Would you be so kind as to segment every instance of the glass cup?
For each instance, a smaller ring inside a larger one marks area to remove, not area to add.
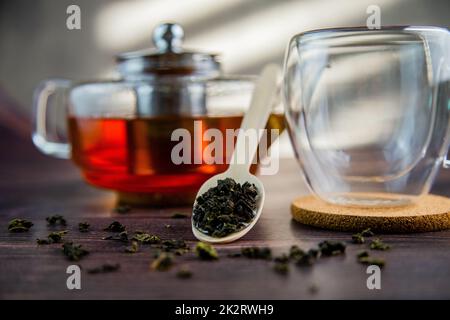
[[[371,207],[376,206],[394,206],[410,204],[429,191],[440,166],[449,166],[450,162],[445,158],[449,146],[450,94],[450,32],[441,28],[408,26],[376,29],[358,28],[325,29],[298,34],[291,39],[285,59],[283,93],[288,131],[297,157],[308,185],[313,193],[325,201],[339,205]]]

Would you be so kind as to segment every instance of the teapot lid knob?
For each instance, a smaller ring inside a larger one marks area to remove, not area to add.
[[[154,29],[152,38],[157,50],[147,49],[119,54],[117,58],[119,72],[125,77],[138,79],[149,76],[151,77],[158,76],[195,76],[209,78],[217,77],[220,73],[220,63],[217,58],[216,54],[185,50],[182,46],[183,42],[184,34],[183,28],[178,24],[174,23],[164,23],[159,25]]]
[[[156,27],[153,32],[153,42],[155,45],[159,52],[175,52],[177,53],[182,51],[181,45],[184,37],[184,33],[183,29],[179,24],[171,23],[165,23]]]

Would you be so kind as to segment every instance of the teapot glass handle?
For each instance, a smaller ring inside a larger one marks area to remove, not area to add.
[[[448,152],[445,156],[444,160],[442,166],[443,164],[443,168],[448,169],[450,168],[450,160],[448,158]]]
[[[65,140],[66,134],[61,134],[57,122],[57,112],[48,112],[52,108],[59,108],[58,112],[65,111],[60,108],[66,108],[67,102],[67,94],[71,86],[71,81],[62,79],[52,79],[42,82],[36,89],[33,98],[33,129],[32,138],[33,142],[38,149],[45,154],[64,159],[70,158],[71,154],[71,148],[69,143]]]

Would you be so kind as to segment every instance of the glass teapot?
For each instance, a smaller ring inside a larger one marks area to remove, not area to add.
[[[121,79],[106,81],[74,83],[68,80],[54,79],[45,81],[36,89],[34,97],[34,131],[32,137],[34,143],[41,152],[60,158],[71,158],[80,169],[85,180],[94,186],[117,191],[121,203],[171,206],[192,204],[199,187],[210,177],[226,170],[231,151],[225,147],[235,143],[235,136],[223,143],[219,158],[204,151],[208,148],[207,129],[219,130],[225,136],[226,129],[238,129],[245,111],[249,104],[254,84],[254,77],[223,76],[217,55],[185,50],[181,47],[184,34],[183,30],[178,24],[162,24],[154,30],[153,39],[156,49],[121,54],[117,56],[117,68]],[[284,129],[283,113],[275,107],[268,123],[268,129]],[[57,123],[56,117],[63,110],[65,114],[67,129],[61,130],[61,123]],[[182,150],[178,148],[181,138],[186,136],[190,137]]]

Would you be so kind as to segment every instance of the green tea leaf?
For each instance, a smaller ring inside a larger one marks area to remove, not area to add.
[[[28,232],[29,230],[33,225],[33,223],[32,222],[25,219],[16,219],[18,218],[11,220],[8,225],[8,231],[11,232],[15,233]]]
[[[370,249],[375,250],[379,250],[383,251],[388,250],[390,249],[390,245],[385,244],[381,239],[375,239],[371,242],[370,247]]]
[[[330,256],[337,255],[345,253],[346,245],[342,242],[326,241],[324,241],[319,243],[319,248],[321,255],[326,256]]]
[[[81,222],[78,224],[78,228],[80,232],[88,232],[90,227],[90,224],[86,222]]]
[[[217,252],[213,246],[207,243],[202,242],[198,242],[195,248],[198,257],[203,260],[217,260],[219,257]]]
[[[133,240],[137,241],[143,244],[156,244],[161,243],[161,239],[158,236],[138,231],[134,234],[134,235],[132,239]]]
[[[46,220],[48,223],[48,225],[53,226],[58,225],[65,226],[67,225],[67,221],[65,219],[62,215],[54,215],[46,218]]]
[[[69,260],[74,261],[78,261],[85,256],[89,254],[89,252],[83,248],[82,249],[82,245],[76,245],[71,242],[67,242],[62,245],[63,250],[63,253]]]
[[[137,241],[132,241],[131,246],[126,248],[125,247],[125,252],[130,253],[137,253],[139,250],[139,245]]]
[[[263,248],[255,247],[245,247],[241,249],[241,251],[242,255],[247,258],[254,259],[259,259],[270,260],[271,258],[271,249],[267,247],[261,247]]]
[[[122,232],[126,230],[125,226],[121,224],[121,223],[117,221],[113,221],[109,226],[104,229],[104,231],[115,232]]]
[[[159,254],[159,256],[152,262],[151,267],[151,269],[158,271],[166,271],[170,269],[172,267],[173,263],[173,259],[172,255],[168,253],[163,252]]]

